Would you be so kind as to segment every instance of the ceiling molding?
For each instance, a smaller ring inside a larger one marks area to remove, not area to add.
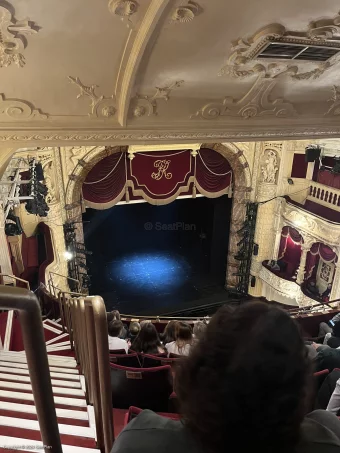
[[[225,97],[223,101],[219,102],[209,103],[192,115],[191,118],[197,117],[208,120],[215,119],[222,117],[241,117],[245,119],[261,116],[292,117],[297,115],[293,105],[279,98],[270,101],[270,95],[276,84],[276,80],[264,78],[260,76],[249,90],[241,99],[237,100],[231,97]]]
[[[25,64],[25,58],[22,53],[27,45],[27,42],[24,37],[38,32],[39,28],[32,22],[26,19],[20,21],[15,19],[9,9],[3,6],[0,6],[0,68],[10,66],[12,63],[19,67],[23,67]]]
[[[143,142],[166,143],[201,142],[210,141],[226,141],[239,142],[262,140],[280,140],[299,139],[310,140],[321,138],[340,137],[340,125],[337,118],[334,118],[333,125],[326,126],[324,121],[315,122],[311,121],[299,123],[297,119],[293,119],[287,124],[281,126],[266,123],[265,128],[262,121],[255,126],[250,126],[247,121],[232,125],[221,125],[220,129],[212,128],[205,130],[201,126],[187,127],[183,130],[163,129],[156,130],[152,128],[146,130],[134,129],[115,129],[111,127],[106,129],[82,129],[78,127],[63,129],[59,128],[35,127],[23,128],[13,127],[0,129],[0,141],[3,147],[14,146],[20,147],[25,146],[65,146],[69,144],[73,146],[108,145],[131,145]]]
[[[126,126],[132,90],[134,86],[136,75],[141,61],[143,57],[148,43],[155,29],[157,24],[169,2],[169,0],[152,0],[146,12],[142,22],[137,32],[131,31],[129,38],[132,44],[130,52],[128,52],[126,47],[123,58],[126,62],[122,61],[120,68],[120,73],[122,77],[116,88],[116,92],[118,99],[118,121],[122,127]]]

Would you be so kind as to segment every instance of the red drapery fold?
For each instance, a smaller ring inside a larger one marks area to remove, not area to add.
[[[105,204],[114,201],[113,205],[121,199],[125,192],[126,175],[125,162],[125,153],[115,153],[101,160],[98,164],[94,166],[87,176],[82,188],[84,198],[90,207],[98,208],[105,207]]]
[[[337,262],[337,256],[335,252],[328,246],[319,242],[313,244],[310,250],[307,255],[306,261],[305,274],[305,280],[316,276],[317,269],[320,257],[326,262]]]
[[[208,197],[217,197],[230,192],[232,180],[232,170],[229,163],[221,154],[209,149],[202,149],[196,155],[189,150],[135,153],[132,159],[128,158],[126,153],[117,153],[103,159],[93,167],[83,184],[83,196],[88,206],[99,209],[109,208],[121,200],[129,201],[130,198],[137,199],[143,198],[153,204],[166,204],[171,202],[181,195],[195,195],[197,191]]]
[[[232,178],[232,171],[229,163],[221,154],[209,149],[200,149],[196,158],[196,183],[199,191],[205,195],[210,194],[218,194],[217,197],[230,186]]]
[[[303,243],[303,239],[300,233],[295,229],[291,227],[285,226],[282,230],[278,257],[286,262],[291,264],[297,267],[299,265],[301,256],[301,244]]]

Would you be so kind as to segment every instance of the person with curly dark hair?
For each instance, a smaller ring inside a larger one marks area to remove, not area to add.
[[[340,451],[340,422],[335,415],[326,411],[316,411],[306,416],[306,409],[309,405],[309,391],[312,377],[310,364],[304,343],[300,335],[298,327],[286,312],[262,302],[248,302],[232,312],[226,306],[219,310],[208,325],[204,336],[191,350],[189,357],[182,360],[176,370],[175,387],[183,416],[182,421],[169,420],[146,409],[123,430],[113,447],[112,453],[131,453],[138,452],[152,453],[170,449],[179,453],[223,453],[227,452],[248,453],[334,453]]]

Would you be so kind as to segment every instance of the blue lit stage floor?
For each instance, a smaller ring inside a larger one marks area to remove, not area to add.
[[[191,262],[180,254],[167,251],[155,251],[153,252],[141,252],[124,255],[112,261],[105,263],[104,269],[98,270],[93,279],[96,283],[97,290],[104,298],[108,310],[114,307],[118,309],[123,313],[164,313],[178,306],[184,306],[182,303],[201,299],[203,287],[213,286],[216,293],[216,284],[212,282],[211,277],[207,277],[201,267],[197,267],[195,262]],[[227,295],[220,284],[218,290],[224,299]],[[101,292],[98,291],[100,285]]]

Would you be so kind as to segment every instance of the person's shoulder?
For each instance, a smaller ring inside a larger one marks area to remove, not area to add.
[[[165,346],[166,349],[173,348],[175,344],[175,341],[171,341],[173,342],[166,343]]]
[[[189,435],[181,422],[177,420],[172,420],[168,418],[160,416],[149,410],[145,410],[129,423],[119,435],[113,447],[111,453],[157,453],[161,450],[164,452],[176,449],[178,453],[185,453],[188,451],[194,453],[199,450]]]
[[[322,453],[332,453],[336,451],[340,451],[340,422],[334,414],[324,410],[316,410],[305,417],[301,426],[300,441],[297,450],[298,453],[307,453],[317,451],[322,451]]]

